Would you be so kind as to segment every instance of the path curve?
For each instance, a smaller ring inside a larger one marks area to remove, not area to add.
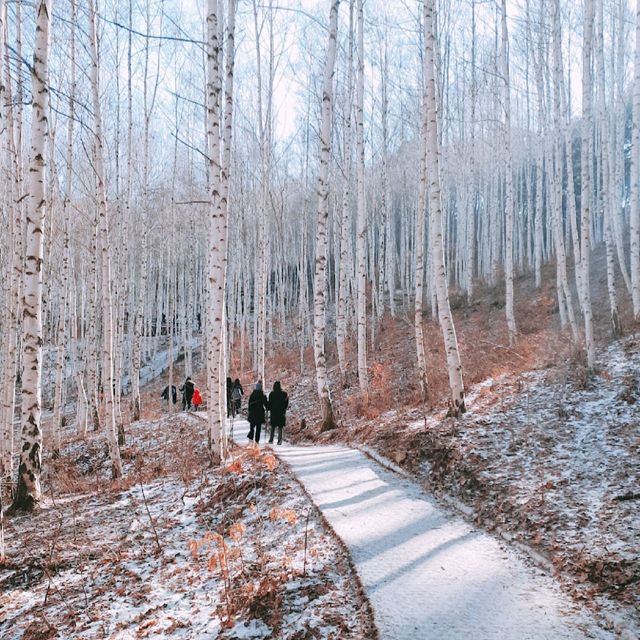
[[[386,470],[359,451],[342,446],[294,446],[286,444],[274,447],[275,453],[287,463],[348,549],[373,609],[381,640],[555,640],[615,637],[599,627],[587,609],[581,609],[561,592],[556,582],[536,568],[526,565],[521,558],[493,537],[472,527],[460,518],[444,511],[414,483]],[[248,425],[244,420],[234,420],[235,441],[246,445]]]

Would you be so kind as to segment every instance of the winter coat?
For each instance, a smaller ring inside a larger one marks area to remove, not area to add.
[[[227,377],[226,382],[226,388],[227,402],[231,401],[232,397],[232,392],[234,385],[233,380],[229,377]]]
[[[289,402],[288,394],[281,389],[279,385],[274,385],[274,390],[269,394],[268,405],[270,412],[270,422],[272,426],[280,427],[280,426],[284,427],[286,423],[286,412]]]
[[[177,404],[177,390],[175,385],[171,386],[173,404]],[[164,400],[168,401],[169,391],[169,386],[167,385],[163,391],[160,397]]]
[[[268,402],[267,398],[261,389],[256,389],[250,395],[248,403],[248,419],[250,424],[261,424],[265,423],[265,411],[268,407]]]
[[[195,386],[192,380],[188,379],[180,389],[183,394],[183,398],[187,405],[191,403],[195,388]]]
[[[202,404],[202,397],[199,390],[196,388],[194,392],[192,400],[192,404],[196,407],[197,407]]]
[[[231,393],[231,399],[236,401],[239,407],[244,393],[243,388],[241,384],[238,382],[233,384],[233,387]]]

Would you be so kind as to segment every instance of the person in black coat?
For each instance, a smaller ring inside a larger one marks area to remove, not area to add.
[[[227,417],[232,417],[232,396],[233,382],[231,377],[226,377],[226,389],[227,411]]]
[[[187,377],[184,384],[180,389],[182,393],[182,407],[183,411],[191,409],[191,403],[193,395],[195,388],[194,384],[190,377]]]
[[[173,404],[177,404],[177,390],[175,385],[171,385],[171,395]],[[167,385],[163,391],[161,395],[162,399],[168,402],[169,394],[169,386]]]
[[[281,383],[278,381],[274,382],[272,393],[269,394],[268,403],[270,414],[270,423],[271,427],[269,443],[273,443],[275,428],[278,427],[278,445],[282,445],[283,430],[286,423],[286,412],[289,402],[288,394],[281,388]]]
[[[254,440],[259,443],[262,424],[265,424],[266,414],[268,407],[268,400],[262,389],[262,383],[258,382],[255,387],[249,398],[248,405],[248,419],[250,426],[250,430],[247,436],[250,440]]]

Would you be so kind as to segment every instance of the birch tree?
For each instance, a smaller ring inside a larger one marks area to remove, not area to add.
[[[632,113],[631,168],[630,239],[630,247],[631,265],[630,272],[632,291],[633,312],[636,320],[640,319],[640,0],[636,4],[636,18],[633,93]]]
[[[95,0],[89,0],[89,16],[91,63],[91,81],[94,135],[93,145],[94,174],[99,224],[101,288],[102,338],[103,391],[105,399],[106,416],[105,429],[111,463],[112,478],[116,479],[122,476],[122,465],[118,443],[116,421],[113,341],[113,310],[111,290],[111,269],[109,252],[110,240],[104,162],[104,145],[102,129],[102,115],[100,101],[99,61],[95,5]]]
[[[444,340],[451,397],[449,408],[450,415],[456,417],[465,412],[464,387],[461,364],[456,334],[450,307],[449,298],[442,224],[442,210],[440,176],[440,154],[439,145],[434,53],[435,47],[434,22],[435,8],[435,0],[424,0],[424,35],[425,39],[424,60],[425,69],[426,145],[426,160],[428,168],[429,182],[430,233],[432,237],[434,278],[437,298],[438,316]]]
[[[333,80],[336,52],[339,0],[331,0],[329,22],[329,31],[323,76],[322,93],[321,118],[319,133],[320,137],[320,158],[317,193],[318,201],[315,268],[314,275],[314,354],[317,388],[322,414],[322,431],[335,427],[327,372],[325,348],[327,265],[327,225],[329,210],[329,168],[331,156],[331,128],[333,93]]]
[[[220,46],[218,31],[219,0],[208,0],[207,9],[207,113],[210,192],[209,190],[210,227],[208,239],[208,281],[207,296],[208,312],[206,324],[207,338],[207,372],[209,408],[208,416],[211,448],[213,461],[220,462],[223,454],[222,442],[226,412],[226,396],[221,391],[222,382],[225,378],[223,341],[224,337],[224,321],[227,226],[227,201],[228,191],[224,184],[228,178],[223,172],[220,150],[220,118],[219,104],[221,89],[221,81],[219,64]],[[227,64],[227,85],[225,99],[227,117],[225,136],[225,163],[230,152],[233,74],[233,31],[235,12],[235,2],[231,0],[229,4],[230,19]]]
[[[225,72],[224,109],[224,123],[220,181],[219,216],[224,236],[223,271],[224,284],[223,293],[223,320],[221,329],[223,333],[222,338],[223,348],[220,354],[218,380],[219,378],[217,405],[219,409],[221,418],[218,439],[220,449],[219,454],[221,458],[226,457],[224,427],[226,415],[226,376],[224,348],[228,342],[225,338],[225,334],[227,313],[225,304],[227,287],[227,265],[228,223],[231,161],[233,121],[235,38],[236,0],[228,0],[227,30]]]
[[[17,344],[19,313],[19,293],[22,276],[23,244],[23,223],[21,201],[18,189],[20,184],[18,162],[14,139],[14,121],[12,103],[11,78],[9,71],[9,57],[6,53],[7,14],[5,0],[0,1],[0,60],[2,60],[0,71],[0,141],[6,154],[0,160],[4,163],[5,175],[3,176],[8,193],[8,214],[10,225],[10,239],[7,264],[5,321],[2,344],[2,369],[0,373],[0,477],[10,476],[13,472],[15,385],[17,366]]]
[[[61,280],[61,316],[59,323],[57,342],[56,373],[54,399],[53,431],[54,435],[54,451],[59,454],[61,443],[60,433],[64,415],[63,400],[63,386],[66,380],[65,357],[65,338],[69,288],[68,283],[68,275],[70,256],[70,205],[73,182],[73,143],[74,137],[76,81],[75,28],[77,16],[76,1],[71,0],[70,72],[71,75],[68,102],[69,118],[67,128],[66,170],[63,203],[63,254]]]
[[[562,229],[562,193],[564,160],[563,155],[563,140],[561,135],[556,135],[554,141],[555,171],[553,176],[555,201],[552,207],[552,222],[554,233],[558,279],[560,284],[558,290],[559,306],[565,305],[574,343],[578,343],[578,330],[573,307],[572,295],[569,286],[566,265],[566,253],[564,237]],[[562,131],[562,122],[564,117],[562,111],[562,100],[563,84],[561,59],[562,55],[561,44],[561,29],[560,0],[554,0],[553,9],[553,52],[554,128],[558,134]],[[573,180],[572,175],[567,178]]]
[[[32,118],[29,171],[26,252],[23,282],[22,391],[22,426],[20,458],[16,495],[12,506],[12,510],[32,510],[41,500],[41,485],[42,427],[41,423],[42,341],[43,332],[42,319],[42,263],[44,248],[44,231],[46,211],[46,152],[49,134],[49,98],[48,75],[50,43],[49,39],[52,4],[51,0],[38,0],[36,7],[36,29],[33,65],[31,69],[32,95]]]
[[[415,218],[414,276],[415,280],[414,315],[414,328],[418,373],[423,403],[428,399],[428,384],[427,367],[424,342],[423,324],[425,244],[425,215],[427,192],[427,135],[428,115],[427,91],[423,92],[422,114],[419,143],[419,175],[418,194]],[[423,60],[425,80],[427,76],[427,60],[425,55]]]
[[[347,67],[347,82],[343,114],[343,184],[340,231],[339,275],[336,308],[336,342],[340,371],[344,383],[347,370],[346,345],[347,323],[347,300],[349,293],[351,266],[351,218],[350,214],[351,200],[352,137],[353,67],[353,53],[354,45],[353,18],[354,0],[349,1],[349,37]]]
[[[367,348],[366,340],[367,336],[366,293],[366,241],[367,229],[366,222],[365,175],[364,124],[364,21],[363,0],[357,0],[357,61],[358,59],[356,90],[356,133],[357,195],[357,230],[356,251],[357,273],[357,338],[358,360],[358,375],[360,390],[366,403],[368,399]]]
[[[581,135],[581,222],[580,247],[581,259],[583,312],[585,329],[585,341],[588,367],[593,368],[595,361],[595,351],[590,286],[591,214],[591,148],[592,126],[592,80],[591,71],[594,12],[593,0],[584,0],[584,14],[582,60],[582,112]]]
[[[511,114],[509,62],[509,50],[507,20],[506,0],[502,0],[501,33],[502,44],[501,55],[503,80],[504,136],[505,190],[505,246],[504,251],[505,255],[504,264],[506,292],[506,315],[509,339],[509,344],[514,345],[516,338],[516,326],[514,310],[513,273],[513,229],[514,209],[513,186],[511,142]],[[541,208],[537,215],[541,215]]]

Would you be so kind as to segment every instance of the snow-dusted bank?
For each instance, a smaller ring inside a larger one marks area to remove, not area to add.
[[[440,640],[478,638],[484,640],[613,638],[612,634],[600,628],[587,610],[582,610],[563,594],[553,579],[526,565],[518,556],[495,539],[440,509],[417,485],[386,470],[360,452],[341,446],[285,446],[275,447],[278,456],[289,465],[337,534],[347,546],[373,608],[381,639],[423,640],[432,638]],[[247,424],[236,419],[234,426],[235,440],[246,444]]]

